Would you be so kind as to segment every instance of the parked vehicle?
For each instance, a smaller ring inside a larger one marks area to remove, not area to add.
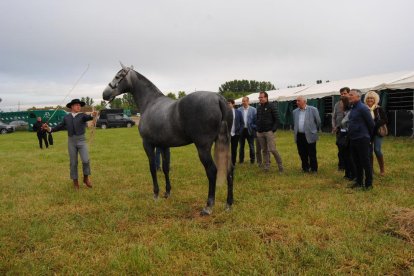
[[[10,133],[14,132],[14,127],[10,125],[4,123],[0,121],[0,134],[3,134]]]
[[[14,127],[14,130],[27,130],[28,128],[28,123],[26,121],[20,120],[15,120],[17,121],[12,121],[8,124]]]
[[[96,127],[100,127],[100,128],[104,129],[112,127],[131,127],[135,125],[135,122],[128,117],[125,118],[122,113],[120,114],[106,114],[105,118],[102,118],[102,116],[97,120]]]

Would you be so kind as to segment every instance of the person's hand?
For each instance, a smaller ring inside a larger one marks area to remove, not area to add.
[[[51,130],[47,123],[45,123],[42,125],[42,129],[47,131],[48,132],[52,131]]]
[[[336,134],[337,130],[336,128],[332,128],[332,133],[335,134]]]

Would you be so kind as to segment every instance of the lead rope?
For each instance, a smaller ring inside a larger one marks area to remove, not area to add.
[[[47,125],[51,119],[55,114],[59,107],[60,106],[64,103],[67,98],[75,88],[84,75],[85,75],[89,68],[89,63],[86,68],[80,76],[72,87],[63,99],[61,103],[57,106],[52,114],[48,119],[46,122]]]

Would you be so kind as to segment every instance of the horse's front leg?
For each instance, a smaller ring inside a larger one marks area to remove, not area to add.
[[[197,148],[200,160],[205,168],[209,183],[209,190],[208,195],[207,206],[201,211],[201,215],[210,215],[215,202],[215,191],[216,187],[217,169],[215,164],[211,155],[211,145],[208,147],[201,147],[197,146]]]
[[[167,198],[170,196],[171,187],[169,175],[170,165],[170,148],[168,147],[161,149],[162,163],[162,167],[165,178],[166,184],[166,193],[165,191],[164,197]]]
[[[144,149],[147,155],[149,162],[149,166],[153,182],[153,186],[154,198],[157,199],[159,195],[159,188],[157,178],[155,160],[155,147],[144,140],[143,143]]]

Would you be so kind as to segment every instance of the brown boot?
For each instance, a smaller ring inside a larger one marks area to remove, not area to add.
[[[384,176],[385,172],[384,164],[384,160],[383,156],[377,156],[377,160],[380,168],[380,175],[383,176]]]
[[[79,188],[79,184],[78,179],[73,179],[74,188],[78,190]]]
[[[92,185],[88,175],[85,175],[83,181],[85,185],[89,188],[92,188]]]

